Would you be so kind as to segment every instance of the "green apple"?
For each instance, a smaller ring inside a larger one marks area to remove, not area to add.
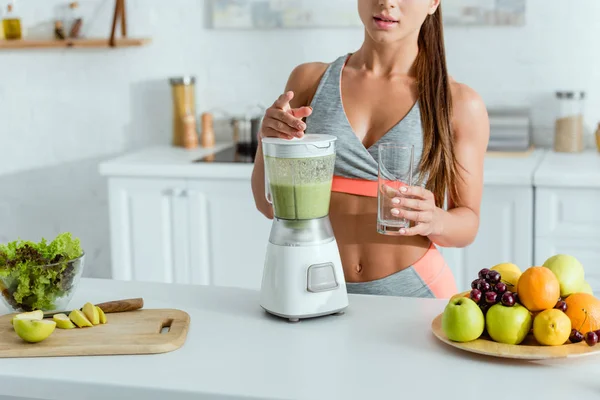
[[[39,320],[43,319],[44,315],[43,316],[43,311],[39,310],[35,310],[35,311],[26,312],[15,315],[11,320],[11,324],[14,324],[14,320],[19,319],[30,319]]]
[[[579,288],[578,292],[583,293],[587,293],[593,296],[594,296],[593,290],[587,281],[584,281],[584,283],[580,289]]]
[[[486,315],[486,326],[489,336],[496,342],[508,344],[520,344],[525,338],[532,328],[532,318],[529,310],[518,303],[511,307],[507,307],[500,303],[498,303],[490,307]]]
[[[56,322],[52,320],[23,319],[15,319],[13,322],[14,329],[18,336],[27,342],[34,343],[41,342],[51,335],[56,326]]]
[[[442,315],[442,328],[447,337],[452,341],[461,342],[466,342],[474,340],[480,337],[485,327],[485,319],[483,313],[479,307],[472,299],[465,297],[458,297],[449,301]]]
[[[549,268],[554,273],[558,280],[560,285],[560,296],[564,298],[571,294],[579,291],[585,281],[584,273],[584,269],[582,265],[575,257],[564,254],[557,254],[545,260],[543,266]]]

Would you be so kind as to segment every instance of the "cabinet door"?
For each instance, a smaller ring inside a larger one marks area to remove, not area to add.
[[[261,283],[264,259],[272,222],[257,211],[251,190],[249,179],[237,180],[201,180],[188,182],[190,205],[190,246],[194,267],[194,274],[198,283],[225,286],[259,289]]]
[[[481,207],[479,231],[475,240],[471,245],[464,248],[446,248],[440,249],[450,267],[454,272],[459,291],[469,290],[471,281],[476,278],[479,270],[483,268],[488,268],[503,262],[513,262],[522,269],[530,268],[533,258],[533,189],[525,187],[510,187],[488,186],[484,190]]]
[[[158,179],[134,179],[110,178],[109,185],[111,231],[112,275],[114,279],[148,281],[170,283],[185,283],[189,281],[188,237],[187,226],[188,214],[187,199],[183,196],[186,182],[182,180]]]

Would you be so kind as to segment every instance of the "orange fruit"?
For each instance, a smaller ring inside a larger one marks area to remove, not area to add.
[[[560,285],[558,280],[554,273],[548,268],[538,266],[534,266],[525,270],[518,280],[517,291],[520,302],[529,310],[533,312],[551,309],[555,306],[560,296]]]
[[[600,300],[593,296],[587,293],[573,293],[564,300],[567,305],[566,315],[570,318],[573,329],[577,329],[584,334],[591,331],[600,329]]]

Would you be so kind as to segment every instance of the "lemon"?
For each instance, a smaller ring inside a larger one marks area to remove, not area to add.
[[[548,309],[541,312],[536,315],[533,324],[533,334],[536,340],[542,345],[552,346],[563,345],[569,338],[572,327],[570,318],[562,311],[557,309]]]
[[[507,285],[507,290],[513,292],[517,292],[517,284],[522,272],[518,266],[512,263],[502,263],[494,266],[490,269],[501,273],[501,281]]]
[[[18,336],[27,342],[36,343],[44,340],[51,335],[54,330],[55,330],[56,324],[53,320],[46,320],[26,319],[20,318],[22,319],[15,319],[13,322],[14,329]]]

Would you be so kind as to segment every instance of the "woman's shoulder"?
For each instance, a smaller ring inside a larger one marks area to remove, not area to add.
[[[294,92],[293,106],[296,107],[310,104],[322,78],[330,64],[322,62],[307,62],[296,66],[290,74],[286,87],[286,91],[290,90]]]
[[[450,77],[450,85],[452,101],[452,123],[456,132],[468,132],[473,130],[463,128],[470,125],[483,127],[489,125],[489,120],[486,106],[484,101],[480,94],[468,85],[457,81]]]

